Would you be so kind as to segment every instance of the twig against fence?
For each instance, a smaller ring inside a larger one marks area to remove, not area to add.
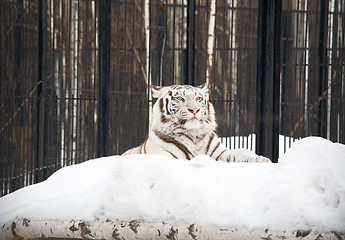
[[[41,83],[43,81],[39,81],[37,84],[32,90],[29,95],[23,102],[19,107],[16,112],[11,116],[13,117],[10,117],[6,123],[1,129],[1,134],[5,128],[10,124],[11,124],[13,119],[16,117],[19,112],[27,102],[28,100],[33,94],[37,88]]]
[[[139,54],[138,51],[135,46],[130,35],[128,28],[126,26],[126,34],[130,44],[132,45],[134,52],[136,58],[140,66],[141,71],[144,77],[144,79],[146,83],[146,85],[148,84],[147,75],[146,76],[146,71],[143,65]]]
[[[38,168],[31,169],[31,170],[20,173],[19,175],[13,176],[14,175],[13,173],[12,175],[11,173],[12,177],[7,178],[5,177],[0,179],[1,182],[7,181],[11,181],[20,178],[25,176],[23,175],[33,175],[37,173],[37,171],[40,171],[45,169],[54,168],[52,167],[57,168],[57,167],[61,168],[61,166],[60,162],[58,162],[50,165],[46,165],[42,167]]]
[[[318,97],[318,99],[313,103],[315,104],[311,105],[308,109],[308,113],[309,112],[315,108],[316,108],[319,103],[324,99],[327,99],[328,90],[331,88],[334,83],[334,82],[330,84],[329,84],[327,88],[322,94],[322,95]],[[291,131],[289,136],[294,136],[294,134],[301,123],[304,117],[303,114],[297,121],[295,125],[293,130]]]

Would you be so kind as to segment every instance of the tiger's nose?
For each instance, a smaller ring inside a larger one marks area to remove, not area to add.
[[[200,111],[200,108],[188,108],[188,112],[189,111],[195,115],[196,114]]]

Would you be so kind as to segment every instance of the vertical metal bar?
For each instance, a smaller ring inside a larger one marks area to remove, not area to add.
[[[344,107],[340,107],[339,111],[338,120],[338,124],[339,128],[338,133],[338,141],[345,144],[345,109]],[[340,86],[338,90],[339,104],[339,106],[344,106],[345,104],[345,81],[343,81],[345,74],[345,64],[340,67],[339,73],[341,82]],[[340,60],[339,58],[340,62],[344,63],[345,61],[345,31],[339,31],[338,29],[339,33],[339,52],[342,52],[339,54]],[[339,7],[339,16],[343,16],[342,17],[339,21],[339,25],[341,26],[340,30],[345,28],[345,3],[340,1],[341,5]]]
[[[256,129],[256,152],[269,158],[274,162],[277,162],[279,150],[279,87],[280,81],[279,77],[280,39],[280,28],[281,6],[281,1],[269,0],[260,0],[259,3],[258,23],[257,70],[257,106]]]
[[[39,2],[39,24],[38,37],[39,41],[38,62],[38,72],[39,76],[38,87],[38,109],[37,136],[38,142],[37,147],[36,178],[36,182],[42,182],[46,177],[45,171],[43,169],[45,162],[45,120],[46,82],[46,42],[47,14],[47,0],[43,0]]]
[[[192,85],[194,85],[194,58],[195,38],[194,40],[195,32],[195,0],[191,0],[189,1],[188,2],[188,10],[187,27],[188,31],[187,40],[187,78],[183,78],[185,79],[185,84]]]
[[[328,1],[322,0],[321,2],[320,15],[321,13],[320,20],[320,28],[319,51],[319,93],[318,114],[318,135],[326,138],[327,132],[327,98],[326,100],[327,94],[327,55],[327,42],[328,20]]]
[[[267,5],[269,1],[272,5],[272,1],[260,0],[258,8],[258,27],[257,60],[257,109],[256,116],[257,114],[256,121],[256,152],[257,154],[269,156],[267,155],[265,137],[266,139],[264,128],[267,128],[267,121],[266,117],[262,111],[267,111],[265,104],[264,93],[266,87],[265,85],[265,65],[263,61],[266,61],[265,56],[266,58],[265,50],[266,52],[266,40],[267,42],[266,30],[268,30],[267,26]]]
[[[98,78],[98,118],[97,123],[98,127],[97,131],[98,137],[97,157],[106,156],[108,153],[108,136],[109,108],[108,104],[109,104],[108,88],[109,84],[110,62],[110,6],[111,8],[110,0],[103,0],[99,2],[99,23],[98,28],[99,34],[99,45]]]
[[[281,34],[282,12],[282,0],[276,0],[275,2],[274,15],[275,13],[274,22],[274,58],[273,81],[273,121],[272,150],[272,157],[271,159],[275,162],[277,162],[279,157],[279,144],[280,122],[280,71],[281,63],[280,58]]]
[[[14,35],[14,46],[16,46],[14,53],[14,61],[17,66],[24,66],[25,62],[23,57],[24,47],[23,37],[25,32],[24,27],[24,5],[21,0],[17,5],[18,13],[19,13],[15,22]],[[18,154],[20,147],[16,146],[16,152],[10,157],[11,161],[11,169],[9,173],[10,180],[9,185],[10,192],[17,190],[20,186],[19,176],[21,172],[21,167],[22,169],[20,158],[20,154]],[[20,139],[20,132],[18,128],[20,125],[20,114],[13,120],[13,124],[12,133],[15,139]],[[23,79],[24,72],[16,71],[13,76],[16,82],[20,82],[24,80]],[[13,102],[14,102],[14,106],[18,107],[22,98],[15,98]],[[18,86],[19,92],[23,93],[22,86]]]

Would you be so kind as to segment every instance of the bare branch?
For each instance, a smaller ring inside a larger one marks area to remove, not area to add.
[[[6,123],[1,129],[1,134],[5,128],[12,123],[12,122],[20,111],[28,101],[30,97],[32,97],[33,94],[37,88],[41,83],[43,81],[39,81],[35,87],[33,88],[28,97],[26,97],[26,98],[22,103],[17,110],[12,116],[13,117],[10,117]]]

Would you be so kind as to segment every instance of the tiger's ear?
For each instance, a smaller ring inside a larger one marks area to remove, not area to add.
[[[197,87],[201,89],[204,94],[208,94],[209,93],[209,89],[207,83],[205,83]]]
[[[152,97],[154,98],[158,98],[162,95],[163,91],[163,88],[165,87],[159,87],[154,85],[153,84],[151,88],[152,90]]]

